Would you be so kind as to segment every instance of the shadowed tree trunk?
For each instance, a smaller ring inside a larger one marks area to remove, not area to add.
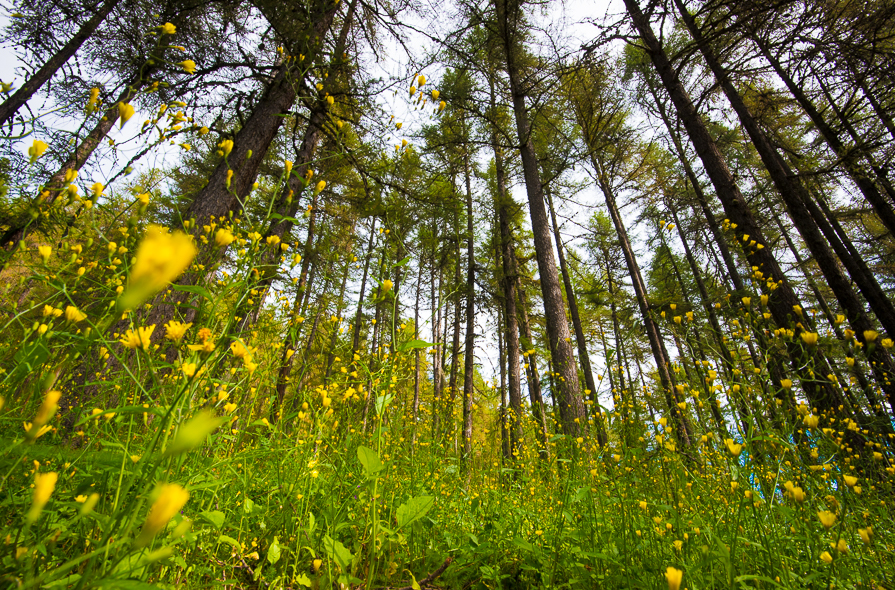
[[[495,171],[497,190],[497,202],[495,206],[498,220],[500,245],[498,254],[500,259],[503,277],[502,283],[503,293],[505,335],[504,340],[506,349],[509,397],[509,412],[506,418],[509,430],[509,457],[514,460],[518,453],[521,443],[522,430],[521,426],[522,406],[519,335],[516,302],[516,294],[518,278],[513,240],[510,228],[510,197],[506,188],[506,177],[502,149],[498,143],[496,132],[492,131],[491,138],[495,161]],[[533,397],[531,405],[534,409],[535,402]],[[492,108],[494,95],[492,91]]]
[[[518,141],[528,199],[542,294],[544,302],[546,326],[554,372],[558,375],[559,388],[556,402],[558,407],[561,426],[566,435],[578,437],[587,418],[579,389],[577,371],[570,342],[570,337],[556,264],[553,255],[549,225],[544,202],[543,186],[541,182],[538,162],[531,135],[531,128],[526,105],[526,91],[522,82],[523,73],[519,62],[522,56],[522,47],[519,25],[522,18],[520,5],[514,0],[495,0],[498,25],[505,53],[506,67],[512,98],[512,106],[516,122]]]
[[[473,199],[471,185],[471,175],[468,148],[468,143],[464,149],[464,169],[466,196],[466,223],[467,262],[466,299],[466,324],[464,366],[463,415],[463,456],[464,460],[470,456],[472,449],[472,405],[474,366],[475,325],[474,296],[475,265],[474,250],[473,211]],[[464,128],[466,123],[464,119]]]
[[[527,377],[527,382],[532,412],[536,422],[536,432],[540,447],[539,452],[542,458],[549,458],[549,448],[547,443],[549,430],[546,419],[546,410],[541,387],[539,372],[537,365],[537,357],[534,351],[527,307],[527,297],[524,289],[520,288],[517,291],[521,321],[522,334],[530,348],[526,353]],[[513,259],[515,259],[515,252],[513,252]]]
[[[607,437],[599,405],[597,401],[597,392],[578,308],[577,296],[572,285],[565,255],[565,249],[560,234],[550,189],[548,184],[544,189],[547,204],[551,218],[561,273],[576,339],[578,354],[584,376],[587,389],[594,406],[593,422],[597,430],[596,434],[598,443],[601,447],[606,445]]]

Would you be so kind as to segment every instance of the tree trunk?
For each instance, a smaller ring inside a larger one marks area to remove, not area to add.
[[[526,186],[541,287],[544,302],[547,332],[554,369],[558,375],[559,387],[557,401],[563,433],[572,437],[579,436],[582,424],[586,419],[584,408],[579,392],[577,371],[573,356],[560,283],[552,249],[551,239],[537,157],[531,136],[531,128],[525,103],[526,95],[522,80],[523,76],[519,63],[522,47],[518,25],[521,20],[521,7],[512,0],[495,0],[498,22],[506,57],[506,70],[508,75],[524,176]]]
[[[546,411],[537,364],[537,357],[534,352],[533,342],[527,309],[527,297],[524,289],[519,288],[517,292],[519,300],[519,307],[522,323],[522,333],[530,348],[526,355],[528,368],[527,373],[527,382],[532,410],[536,423],[537,436],[540,447],[539,453],[541,457],[545,459],[549,457],[548,435],[549,431],[546,420]],[[513,251],[513,258],[515,261],[515,255]]]
[[[790,215],[844,311],[858,339],[871,354],[873,360],[884,368],[887,373],[895,376],[895,364],[882,347],[869,346],[864,334],[874,329],[848,279],[830,248],[830,244],[859,287],[878,318],[889,333],[895,335],[895,309],[872,277],[868,277],[840,242],[807,190],[767,138],[731,81],[728,74],[704,39],[693,18],[680,0],[675,0],[676,5],[701,52],[747,132],[789,211]],[[829,384],[826,388],[834,403],[840,397],[837,389]],[[819,355],[814,361],[823,363],[822,378],[832,373]],[[895,410],[895,392],[888,393],[891,404]],[[824,239],[831,240],[829,245]]]
[[[518,278],[515,251],[510,226],[510,210],[512,197],[507,192],[502,148],[498,145],[496,132],[492,131],[491,139],[495,160],[495,171],[498,201],[495,205],[498,219],[500,247],[499,252],[503,277],[502,283],[504,299],[505,336],[504,340],[506,348],[509,396],[509,412],[507,418],[509,426],[509,451],[511,459],[515,460],[520,448],[522,437],[521,419],[522,415],[522,396],[521,391],[519,334],[516,303],[516,289]],[[536,403],[532,400],[533,408]]]
[[[547,204],[551,218],[558,257],[560,264],[560,269],[575,333],[579,360],[581,364],[587,390],[584,395],[589,395],[594,407],[593,422],[597,430],[596,434],[598,443],[602,448],[608,443],[606,432],[597,398],[597,389],[594,379],[589,355],[578,308],[577,297],[573,288],[565,256],[565,249],[560,234],[555,212],[552,195],[548,184],[544,189]]]
[[[420,394],[421,367],[420,358],[420,348],[414,348],[414,393],[412,407],[412,426],[411,449],[415,448],[417,436],[417,427],[419,416]],[[420,296],[422,289],[422,276],[423,270],[422,257],[418,262],[418,276],[416,284],[416,293],[414,309],[414,338],[419,339],[419,310]]]
[[[674,422],[676,438],[682,447],[689,447],[692,430],[686,417],[677,405],[675,398],[675,383],[670,367],[670,362],[658,327],[653,318],[645,285],[616,202],[615,193],[605,176],[603,168],[595,155],[592,155],[592,164],[599,177],[599,187],[603,193],[607,208],[615,229],[633,287],[641,316],[656,366],[666,404]]]
[[[94,32],[116,6],[119,0],[105,0],[92,17],[85,22],[74,36],[8,98],[0,106],[0,127],[12,120],[14,115],[78,50],[81,46]]]
[[[751,37],[759,48],[763,56],[771,65],[777,75],[784,83],[790,92],[810,119],[829,147],[841,161],[844,168],[877,214],[881,221],[890,232],[895,236],[895,214],[889,201],[884,198],[873,182],[861,168],[854,151],[847,148],[801,88],[788,74],[766,44],[761,40],[755,32],[751,32]]]
[[[464,461],[471,456],[472,430],[472,407],[474,363],[475,325],[474,298],[475,261],[474,254],[473,209],[473,199],[471,185],[469,154],[464,149],[464,170],[466,194],[466,212],[467,270],[466,293],[466,323],[464,369],[463,414],[463,452],[462,457]]]

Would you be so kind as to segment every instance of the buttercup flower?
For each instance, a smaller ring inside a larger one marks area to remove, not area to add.
[[[135,111],[134,107],[128,103],[118,103],[118,111],[120,122],[121,129],[133,115],[134,115]]]
[[[192,326],[192,323],[187,323],[171,320],[165,324],[166,333],[164,338],[176,342],[180,342],[188,329]]]
[[[119,341],[128,349],[134,349],[141,348],[145,351],[149,350],[151,336],[155,329],[155,324],[147,327],[139,327],[135,330],[128,329]]]
[[[66,320],[73,323],[77,323],[83,321],[88,316],[73,306],[67,306],[65,310],[65,316]]]
[[[138,249],[131,269],[127,288],[119,301],[119,307],[123,309],[131,309],[159,291],[182,274],[195,258],[197,249],[189,235],[179,231],[171,233],[161,226],[150,225],[147,229]]]
[[[26,516],[26,520],[30,523],[35,522],[39,517],[44,507],[49,500],[55,488],[58,477],[57,473],[53,472],[39,473],[35,474],[34,488],[32,504],[30,509]]]
[[[48,144],[40,140],[34,140],[32,144],[28,149],[28,153],[31,163],[34,163],[37,159],[41,157],[48,147]]]
[[[670,566],[666,570],[665,576],[668,584],[669,590],[679,590],[681,583],[683,575],[683,571]]]
[[[181,485],[171,483],[159,486],[157,498],[152,506],[141,531],[135,543],[138,547],[142,547],[149,543],[156,534],[165,527],[170,520],[179,512],[189,499],[189,494]]]

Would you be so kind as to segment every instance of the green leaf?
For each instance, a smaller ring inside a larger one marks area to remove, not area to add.
[[[323,539],[323,545],[324,549],[330,558],[335,560],[337,564],[341,567],[343,571],[348,571],[348,568],[354,559],[353,554],[340,542],[326,535]]]
[[[515,537],[513,540],[513,544],[518,548],[531,553],[536,553],[536,547],[532,544],[520,537]]]
[[[399,529],[408,525],[422,517],[431,509],[434,504],[434,497],[430,496],[418,496],[410,499],[402,505],[398,507],[396,515]]]
[[[268,550],[267,555],[267,560],[272,564],[276,564],[279,560],[281,556],[281,550],[280,546],[278,542],[278,537],[275,536],[271,545]]]
[[[311,581],[306,574],[302,573],[295,578],[296,582],[301,585],[310,588],[312,585]]]
[[[218,539],[218,543],[225,543],[230,545],[239,551],[242,551],[242,548],[239,542],[235,539],[226,535],[220,535]]]
[[[384,469],[384,466],[376,452],[366,446],[360,445],[357,450],[357,455],[360,462],[361,463],[368,478],[372,478],[375,474]]]
[[[400,344],[397,348],[397,352],[403,352],[408,350],[422,348],[427,348],[435,345],[422,340],[416,339]]]
[[[42,588],[67,587],[73,587],[77,581],[81,579],[81,574],[75,573],[63,578],[47,583],[43,584]]]
[[[165,451],[165,456],[170,456],[190,451],[204,443],[209,435],[226,421],[226,418],[216,417],[210,410],[202,410],[191,419],[180,427],[172,443]]]
[[[198,295],[204,298],[209,300],[213,299],[212,294],[206,289],[200,286],[194,285],[172,285],[171,288],[179,291],[191,293]]]
[[[411,257],[409,255],[394,265],[395,268],[405,266],[409,262]]]
[[[215,529],[220,530],[225,522],[225,514],[220,511],[207,511],[199,514],[199,517],[212,525]]]
[[[284,216],[275,212],[270,215],[270,219],[277,220],[282,220],[291,222],[295,224],[300,223],[298,219],[293,217],[288,216]]]
[[[385,409],[395,396],[392,394],[387,394],[385,395],[377,396],[375,401],[376,411],[378,415],[382,415]]]

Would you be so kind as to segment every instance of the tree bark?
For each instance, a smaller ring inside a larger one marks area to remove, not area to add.
[[[521,19],[521,7],[513,0],[495,0],[499,27],[504,47],[513,108],[528,199],[542,294],[544,302],[547,333],[555,372],[559,375],[558,404],[560,420],[564,434],[574,437],[578,437],[586,418],[584,408],[580,395],[576,366],[573,356],[561,288],[552,249],[551,239],[538,163],[531,135],[531,127],[525,102],[526,96],[522,81],[523,76],[519,62],[522,49],[518,26]]]
[[[512,198],[508,193],[506,187],[506,172],[504,167],[503,152],[497,141],[496,132],[492,131],[491,139],[495,160],[495,171],[497,190],[497,202],[495,206],[498,219],[500,248],[499,253],[503,277],[502,283],[504,299],[505,336],[504,340],[506,348],[509,397],[509,412],[507,419],[509,430],[509,451],[511,459],[515,460],[521,445],[522,435],[521,421],[522,413],[522,401],[520,371],[520,357],[519,334],[516,303],[516,288],[518,280],[515,251],[510,226],[510,202]]]
[[[597,430],[596,434],[598,443],[602,448],[608,441],[600,407],[597,400],[597,389],[591,365],[578,307],[577,296],[572,285],[569,271],[565,255],[565,249],[560,234],[551,192],[549,186],[544,187],[547,205],[550,214],[563,283],[564,285],[577,344],[578,356],[584,376],[587,390],[584,395],[589,394],[593,406],[593,422]]]
[[[876,186],[859,164],[854,151],[847,149],[837,134],[828,123],[802,89],[789,75],[783,68],[778,59],[771,53],[770,49],[758,36],[755,32],[751,32],[751,36],[765,58],[810,119],[829,147],[841,161],[843,166],[848,174],[878,215],[880,220],[891,233],[895,234],[895,214],[889,201],[885,199]]]
[[[527,309],[527,297],[524,289],[520,288],[517,291],[521,320],[522,334],[531,348],[526,352],[527,366],[527,382],[532,412],[537,425],[536,429],[538,441],[540,446],[539,455],[545,459],[549,457],[548,436],[549,431],[546,420],[546,411],[537,364],[537,357],[534,352],[532,336]],[[515,251],[512,258],[515,259]]]
[[[464,369],[463,414],[463,455],[464,461],[470,457],[472,450],[472,407],[474,364],[475,326],[474,295],[475,268],[473,218],[473,201],[468,145],[464,150],[464,169],[466,196],[466,218],[467,266],[466,297],[466,323]]]

